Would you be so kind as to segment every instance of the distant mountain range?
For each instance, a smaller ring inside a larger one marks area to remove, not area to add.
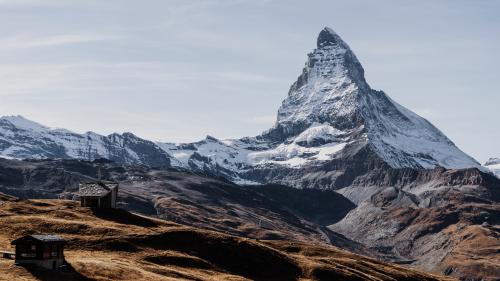
[[[94,160],[100,158],[105,158],[122,164],[160,166],[170,167],[172,157],[153,142],[142,139],[130,133],[118,134],[112,134],[108,136],[103,136],[92,132],[88,132],[84,134],[79,134],[63,129],[53,129],[26,119],[21,116],[5,116],[0,118],[0,155],[6,157],[21,159],[73,159]]]

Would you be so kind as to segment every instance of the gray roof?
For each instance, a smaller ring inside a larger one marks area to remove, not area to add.
[[[59,235],[51,234],[36,234],[30,236],[38,240],[46,242],[64,242],[65,240],[61,237]]]
[[[44,242],[59,242],[64,243],[66,242],[63,238],[58,235],[52,234],[35,234],[31,235],[28,235],[17,239],[11,242],[13,243],[10,244],[16,244],[19,242],[24,241],[27,239],[33,239]]]
[[[84,183],[79,185],[79,195],[85,197],[103,197],[110,193],[112,189],[116,188],[118,184],[116,183],[115,183],[94,182],[90,183]]]

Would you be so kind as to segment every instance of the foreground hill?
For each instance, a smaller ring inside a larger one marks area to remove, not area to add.
[[[342,194],[329,190],[303,190],[274,185],[267,185],[247,187],[235,185],[227,181],[183,171],[167,169],[156,169],[143,166],[124,166],[113,163],[101,163],[73,160],[51,160],[23,161],[0,159],[0,192],[23,198],[74,198],[78,183],[96,177],[100,166],[104,179],[120,180],[119,206],[124,209],[198,228],[254,239],[299,241],[308,243],[331,244],[349,251],[391,262],[403,263],[426,271],[449,275],[466,280],[496,280],[500,274],[500,228],[499,179],[475,169],[457,170],[436,169],[432,170],[401,169],[384,173],[374,170],[371,176],[358,186],[339,190]]]
[[[0,248],[9,248],[11,240],[22,235],[38,232],[48,232],[60,234],[69,241],[65,253],[70,266],[66,272],[56,273],[13,265],[13,260],[0,259],[0,280],[171,280],[178,279],[201,280],[414,280],[452,280],[377,261],[373,259],[346,252],[332,246],[286,241],[262,241],[237,237],[185,226],[166,221],[140,216],[121,210],[98,211],[79,207],[76,202],[61,200],[18,200],[0,195]]]

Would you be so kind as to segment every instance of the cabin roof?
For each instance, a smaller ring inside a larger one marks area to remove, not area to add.
[[[79,195],[83,197],[103,197],[110,193],[112,189],[115,189],[118,185],[118,183],[112,182],[104,182],[98,181],[100,182],[95,182],[83,183],[79,185]]]
[[[31,240],[33,239],[38,241],[50,243],[58,242],[60,243],[64,243],[67,241],[58,235],[54,234],[32,234],[34,235],[30,235],[24,236],[12,241],[11,244],[14,245],[24,241]]]

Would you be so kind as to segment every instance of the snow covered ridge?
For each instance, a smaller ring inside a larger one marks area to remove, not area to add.
[[[255,138],[250,138],[239,140],[227,140],[221,141],[209,136],[204,140],[196,143],[188,144],[177,144],[165,143],[159,144],[161,148],[168,152],[173,156],[178,159],[180,164],[184,167],[197,167],[195,162],[201,157],[192,157],[196,155],[206,158],[205,161],[211,164],[219,166],[237,173],[242,168],[246,168],[258,165],[273,164],[292,166],[298,166],[310,161],[323,161],[331,159],[331,156],[342,149],[349,141],[345,136],[345,132],[340,131],[326,124],[315,124],[300,134],[295,138],[283,143],[277,145],[273,145],[267,142],[260,142]]]
[[[491,171],[498,177],[500,178],[500,158],[491,158],[483,165]]]
[[[88,132],[84,134],[79,134],[63,129],[53,129],[26,119],[21,116],[5,116],[0,118],[0,156],[4,158],[31,159],[56,158],[69,158],[89,160],[93,160],[99,158],[105,158],[126,164],[140,164],[156,166],[170,166],[171,157],[155,144],[149,141],[141,139],[130,133],[118,134],[112,134],[108,136],[103,136],[92,132]]]
[[[92,159],[103,157],[126,164],[141,164],[155,166],[174,166],[203,171],[226,178],[238,183],[250,184],[270,181],[292,173],[294,178],[287,179],[293,182],[297,179],[321,176],[329,172],[331,168],[324,168],[309,175],[311,168],[324,167],[333,161],[345,162],[343,166],[349,166],[348,159],[359,151],[369,151],[393,168],[431,169],[438,166],[446,168],[481,168],[480,164],[459,149],[441,132],[426,120],[390,99],[384,92],[371,89],[364,77],[364,69],[349,46],[331,29],[325,28],[319,34],[315,49],[308,56],[304,67],[297,81],[293,83],[277,114],[277,121],[273,127],[258,136],[232,140],[219,140],[210,136],[198,142],[185,144],[155,143],[137,137],[129,133],[104,136],[93,133],[77,134],[63,129],[51,129],[20,117],[4,117],[0,119],[0,155],[18,158],[67,158]]]

